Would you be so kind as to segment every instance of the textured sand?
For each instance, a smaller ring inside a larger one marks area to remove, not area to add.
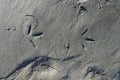
[[[120,80],[120,9],[120,0],[0,0],[0,80]]]

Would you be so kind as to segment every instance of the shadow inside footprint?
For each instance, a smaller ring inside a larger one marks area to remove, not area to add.
[[[31,31],[31,25],[29,25],[28,28],[27,34],[29,35]]]
[[[40,37],[45,33],[41,32],[36,32],[31,35],[34,37]]]

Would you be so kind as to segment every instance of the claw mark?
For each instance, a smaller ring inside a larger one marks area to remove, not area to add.
[[[33,17],[36,21],[36,25],[31,29],[34,30],[38,25],[38,19],[33,15],[26,15],[24,16]]]
[[[26,16],[30,16],[35,18],[35,16],[33,15],[24,15]]]
[[[30,34],[31,30],[31,25],[29,25],[28,28],[27,34]]]
[[[31,40],[29,40],[33,47],[37,48],[37,47],[34,42],[30,39]]]
[[[90,38],[85,38],[86,41],[92,41],[90,42],[96,41],[94,39]]]
[[[99,7],[100,11],[103,7],[100,2],[99,0],[98,0],[99,2],[98,1]]]
[[[85,51],[86,49],[86,48],[84,44],[82,44],[82,47]]]
[[[88,29],[86,29],[81,35],[83,36],[84,35],[88,32]]]
[[[83,43],[82,46],[83,50],[85,47]]]
[[[35,32],[37,33],[33,33],[32,36],[35,37],[41,37],[43,34],[43,32]]]
[[[10,28],[6,28],[8,29],[3,29],[9,31],[12,29]]]

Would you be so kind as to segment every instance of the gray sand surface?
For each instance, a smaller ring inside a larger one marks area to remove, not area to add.
[[[0,80],[120,80],[120,0],[0,0]]]

